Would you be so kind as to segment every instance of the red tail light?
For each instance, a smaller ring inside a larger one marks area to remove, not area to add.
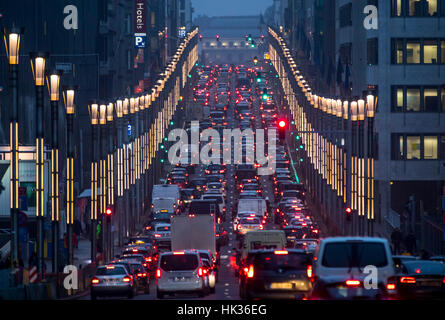
[[[198,270],[198,274],[199,276],[203,276],[204,272],[203,273],[203,269],[201,266]]]
[[[241,227],[240,223],[237,227],[238,231],[239,229],[240,231]]]
[[[445,276],[443,279],[443,284],[445,284]]]
[[[358,280],[347,280],[346,283],[347,286],[350,287],[356,287],[360,285],[360,281]]]
[[[254,269],[253,265],[250,265],[247,272],[247,277],[249,278],[253,278],[254,276]]]
[[[131,278],[128,276],[127,276],[123,278],[122,281],[123,282],[131,282]]]
[[[396,285],[393,283],[388,283],[386,287],[388,291],[389,290],[394,290],[396,289]]]
[[[94,277],[95,278],[92,278],[91,282],[92,284],[96,284],[100,283],[100,280],[98,278]]]
[[[260,225],[259,229],[262,230],[264,230],[264,226],[262,225]]]
[[[307,268],[307,276],[308,278],[312,278],[313,274],[313,272],[312,265],[308,265]]]
[[[161,270],[158,268],[156,271],[156,277],[158,280],[161,276]]]
[[[288,255],[288,251],[286,250],[277,250],[273,252],[275,253],[273,254],[278,255]]]
[[[416,283],[416,279],[413,277],[401,277],[400,280],[401,283],[409,284],[413,284]]]

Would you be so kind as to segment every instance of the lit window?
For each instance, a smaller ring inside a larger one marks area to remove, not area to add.
[[[430,16],[435,16],[437,13],[437,0],[428,0],[428,5],[427,11]]]
[[[396,63],[399,64],[403,64],[404,62],[404,47],[403,40],[396,40]]]
[[[441,98],[442,112],[445,112],[445,87],[442,87],[441,92]]]
[[[399,148],[400,154],[400,158],[398,159],[403,159],[404,149],[404,140],[403,136],[400,136],[399,138],[399,142],[400,150]]]
[[[445,64],[445,41],[441,41],[441,63],[444,64]],[[445,4],[444,2],[444,6],[445,8]]]
[[[403,111],[404,101],[404,93],[403,88],[398,88],[397,91],[397,111]]]
[[[437,14],[437,0],[409,0],[409,16],[415,16],[419,17],[424,16],[433,16]]]
[[[415,160],[420,160],[420,136],[408,136],[407,139],[407,152],[406,159],[410,160],[414,159]]]
[[[407,63],[412,64],[419,64],[420,62],[420,42],[418,41],[409,41],[411,42],[407,42],[406,51],[407,59]]]
[[[438,141],[437,136],[425,136],[424,139],[424,159],[427,160],[434,160],[438,159]]]
[[[438,102],[438,92],[437,88],[425,88],[424,91],[424,108],[426,112],[437,112]]]
[[[407,103],[406,110],[409,111],[420,111],[420,89],[418,88],[411,88],[407,89]]]
[[[425,40],[424,43],[424,61],[422,61],[426,64],[437,64],[438,58],[438,50],[437,41],[433,40]]]
[[[402,16],[402,0],[392,0],[392,16]]]

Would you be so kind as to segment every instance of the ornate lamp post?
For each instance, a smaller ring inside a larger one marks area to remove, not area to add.
[[[60,78],[62,74],[62,71],[54,70],[47,75],[47,86],[49,91],[51,108],[51,210],[52,232],[53,254],[52,272],[55,273],[59,271],[59,249],[58,247],[60,235],[59,226],[60,220],[59,211],[60,213],[59,202],[59,141],[58,137],[59,133],[59,125],[58,121],[60,93]]]
[[[91,152],[92,156],[91,169],[91,210],[90,214],[91,228],[91,235],[90,233],[91,241],[91,262],[93,265],[96,261],[97,250],[96,233],[96,228],[98,216],[98,199],[97,195],[98,183],[98,163],[99,159],[98,154],[98,133],[99,111],[99,106],[96,101],[92,101],[89,105],[89,111],[91,123],[92,135]]]
[[[12,27],[10,30],[4,29],[4,41],[6,49],[6,56],[8,61],[9,67],[10,104],[10,108],[9,112],[10,118],[10,207],[11,229],[11,253],[12,251],[11,268],[14,262],[18,262],[19,257],[18,224],[19,197],[18,193],[19,183],[19,154],[18,145],[19,141],[18,130],[19,125],[18,108],[18,72],[20,41],[24,32],[23,28]]]
[[[48,53],[30,53],[31,67],[35,83],[36,97],[36,168],[36,208],[37,230],[38,237],[37,240],[38,271],[40,279],[43,279],[43,268],[44,258],[43,245],[44,231],[43,227],[44,219],[44,131],[43,133],[44,119],[43,114],[44,104],[43,99],[45,79],[45,65],[49,55]]]
[[[74,145],[73,140],[75,107],[74,100],[77,87],[72,86],[70,87],[64,87],[63,94],[65,108],[66,112],[67,128],[67,165],[66,169],[67,175],[67,186],[66,193],[67,197],[66,210],[66,217],[68,241],[68,264],[72,265],[74,260],[73,249],[73,233],[74,211]]]

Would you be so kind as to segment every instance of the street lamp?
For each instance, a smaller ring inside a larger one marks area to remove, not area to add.
[[[124,129],[123,136],[123,171],[123,180],[124,196],[125,210],[124,233],[127,238],[129,235],[129,224],[130,202],[129,196],[130,182],[129,143],[128,127],[129,125],[129,99],[125,98],[122,104],[122,113],[124,120],[123,131]]]
[[[116,149],[117,157],[117,193],[116,206],[117,204],[116,212],[118,212],[119,229],[118,238],[119,242],[119,246],[123,245],[123,229],[124,222],[123,215],[124,209],[122,204],[124,192],[124,161],[122,143],[122,127],[123,109],[123,105],[124,101],[120,98],[116,100],[115,107],[117,130],[117,151]]]
[[[99,137],[100,145],[99,176],[100,192],[101,190],[100,199],[100,222],[101,226],[100,241],[101,252],[105,254],[105,249],[104,224],[104,217],[106,212],[107,204],[107,192],[106,187],[107,183],[106,178],[107,174],[106,161],[107,154],[106,145],[106,134],[107,112],[107,106],[104,104],[100,104],[99,109],[99,129],[100,139]]]
[[[38,254],[38,266],[39,278],[43,280],[43,266],[44,260],[43,253],[44,243],[43,245],[44,231],[43,227],[44,219],[44,131],[43,133],[44,119],[43,114],[44,109],[43,96],[45,80],[45,67],[46,61],[49,57],[49,53],[38,53],[32,52],[30,55],[31,67],[35,83],[36,97],[36,177],[36,214],[38,234],[37,242]]]
[[[98,176],[98,131],[97,133],[99,114],[99,104],[95,101],[91,101],[89,105],[89,111],[91,123],[92,136],[91,151],[92,156],[91,169],[91,210],[90,214],[91,228],[91,235],[90,233],[91,241],[91,262],[93,265],[96,261],[97,248],[96,235],[96,228],[98,216],[97,214],[98,208],[97,202]]]
[[[78,87],[72,86],[63,88],[63,95],[66,114],[67,126],[67,165],[66,169],[67,175],[67,188],[66,193],[67,197],[66,210],[66,217],[68,241],[68,264],[72,265],[74,260],[73,249],[73,233],[74,211],[74,147],[73,138],[75,107],[74,101],[75,99],[75,94]]]
[[[60,93],[60,78],[63,72],[59,70],[52,70],[47,76],[47,85],[50,97],[51,111],[51,188],[51,210],[52,232],[53,253],[52,270],[54,273],[59,271],[59,253],[58,244],[60,236],[59,233],[59,175],[59,141],[58,137],[59,133],[59,125],[58,121]]]
[[[4,29],[4,40],[6,51],[6,56],[9,64],[10,102],[10,108],[9,112],[10,118],[10,216],[12,229],[11,232],[11,253],[12,251],[11,267],[13,267],[14,262],[18,262],[19,256],[18,218],[19,202],[18,187],[19,189],[19,153],[18,146],[19,140],[18,131],[19,133],[18,101],[19,97],[18,92],[18,72],[20,40],[24,32],[23,28],[12,27],[10,30]]]

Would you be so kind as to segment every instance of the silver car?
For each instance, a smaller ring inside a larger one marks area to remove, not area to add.
[[[191,251],[166,252],[161,254],[159,258],[158,267],[156,271],[157,297],[158,299],[162,299],[165,294],[186,293],[197,293],[199,297],[203,297],[206,293],[208,285],[207,282],[208,278],[199,256],[198,252],[190,250]]]
[[[136,289],[133,277],[123,265],[108,265],[104,266],[101,266],[97,268],[95,276],[91,280],[91,299],[95,301],[98,296],[127,296],[130,300],[134,297]]]

